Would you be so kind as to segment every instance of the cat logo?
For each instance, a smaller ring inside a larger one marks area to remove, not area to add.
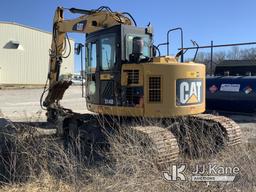
[[[187,79],[185,80],[177,80],[176,83],[176,95],[177,99],[176,100],[176,106],[189,105],[202,103],[203,92],[202,87],[202,80],[195,80]]]
[[[74,25],[72,30],[75,31],[84,31],[84,29],[87,23],[87,21],[82,21],[78,23],[77,23]]]

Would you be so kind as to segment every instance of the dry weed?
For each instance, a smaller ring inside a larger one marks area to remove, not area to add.
[[[221,166],[238,166],[240,170],[235,182],[230,183],[220,182],[199,182],[185,181],[168,182],[163,179],[163,173],[157,167],[154,162],[154,153],[150,146],[144,145],[142,146],[140,140],[134,140],[135,136],[133,132],[128,127],[124,127],[115,135],[111,134],[107,135],[109,142],[109,151],[98,151],[106,156],[105,160],[95,166],[86,166],[70,152],[64,149],[61,140],[53,137],[41,138],[34,135],[35,129],[10,122],[9,131],[1,134],[1,159],[0,163],[2,187],[0,191],[25,191],[43,191],[63,192],[70,191],[107,191],[111,192],[128,191],[164,191],[168,192],[175,191],[186,191],[190,192],[209,191],[213,192],[222,191],[252,191],[256,191],[256,145],[252,145],[248,146],[244,144],[238,147],[226,149],[215,155],[208,158],[194,159],[182,158],[176,163],[186,163],[188,168],[185,172],[189,177],[196,164],[217,164]]]

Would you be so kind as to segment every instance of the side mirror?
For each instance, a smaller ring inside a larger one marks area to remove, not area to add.
[[[76,56],[77,55],[79,55],[81,53],[82,49],[84,46],[82,43],[75,43],[75,48],[74,48]]]

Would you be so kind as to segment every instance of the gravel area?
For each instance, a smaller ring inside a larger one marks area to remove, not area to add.
[[[29,120],[36,119],[45,120],[45,112],[41,109],[39,100],[42,93],[43,89],[14,89],[12,90],[0,90],[0,110],[2,114],[12,120]],[[79,86],[72,86],[67,90],[61,103],[64,107],[72,109],[74,111],[84,113],[82,112],[87,112],[86,107],[85,98],[82,98],[81,87]]]
[[[46,122],[45,112],[41,109],[39,101],[43,89],[14,89],[12,90],[0,90],[0,117],[5,117],[0,119],[0,125],[3,125],[7,118],[13,121],[20,122]],[[64,107],[69,108],[76,112],[83,113],[87,112],[85,100],[82,96],[81,86],[72,86],[67,90],[61,103]],[[256,143],[256,116],[250,115],[227,115],[231,118],[237,122],[240,126],[242,130],[243,136],[242,134],[244,142]]]

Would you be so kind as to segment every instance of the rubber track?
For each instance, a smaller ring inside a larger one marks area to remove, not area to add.
[[[175,136],[167,129],[155,126],[148,126],[146,127],[132,127],[134,131],[146,138],[149,139],[153,147],[155,156],[156,164],[160,167],[164,167],[175,161],[178,158],[179,154],[179,148]]]
[[[226,117],[222,116],[218,116],[210,114],[200,114],[191,116],[198,120],[207,121],[211,123],[215,123],[219,125],[223,130],[226,133],[227,141],[226,145],[228,146],[232,146],[237,145],[241,143],[241,130],[238,124],[236,123],[232,120]]]

